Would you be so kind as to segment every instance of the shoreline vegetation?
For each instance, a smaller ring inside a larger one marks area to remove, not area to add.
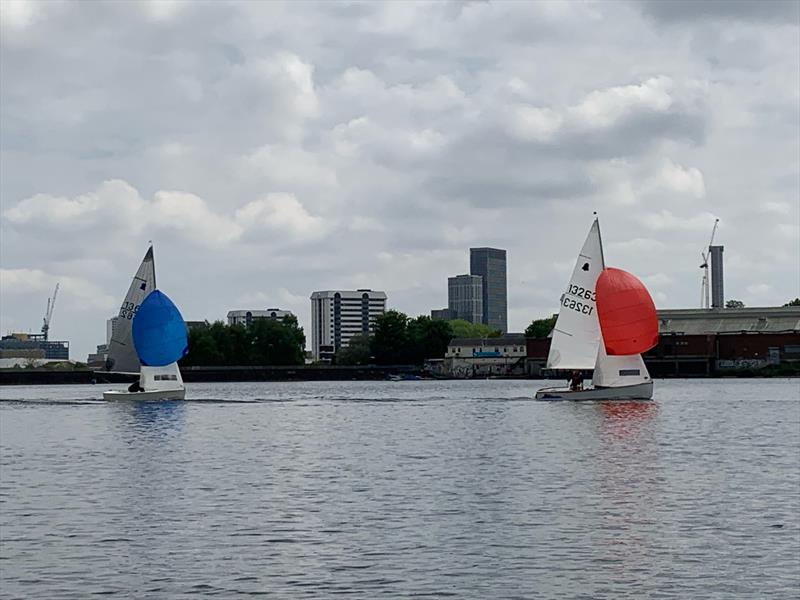
[[[223,366],[181,367],[183,380],[188,383],[207,382],[260,382],[325,381],[376,381],[392,379],[405,379],[448,380],[460,378],[429,377],[422,368],[414,365],[390,365],[386,366],[372,365],[303,365],[299,366]],[[71,370],[38,368],[0,369],[0,385],[10,385],[116,384],[129,383],[137,379],[139,375],[98,371],[84,367]],[[653,377],[653,379],[715,379],[738,378],[800,378],[800,370],[788,368],[768,368],[758,370],[746,369],[728,371],[708,376]],[[546,380],[542,378],[524,376],[498,376],[490,379]],[[551,381],[561,381],[564,377],[554,377]],[[591,374],[587,372],[587,379],[591,379]]]
[[[390,310],[377,318],[373,335],[355,337],[335,354],[332,364],[306,363],[306,336],[294,315],[278,320],[256,320],[248,327],[241,325],[230,326],[220,321],[193,326],[188,334],[189,353],[179,363],[185,382],[305,381],[374,380],[403,378],[458,379],[454,377],[434,377],[425,371],[425,360],[444,358],[449,342],[454,338],[490,338],[502,334],[483,324],[474,324],[461,320],[443,321],[424,316],[412,318],[398,311]],[[0,385],[81,384],[105,384],[131,382],[138,376],[95,369],[81,363],[52,363],[44,366],[25,365],[21,367],[0,369]],[[747,378],[800,377],[800,365],[783,364],[757,369],[748,368],[717,370],[712,375],[680,376],[694,378]],[[554,317],[534,320],[525,331],[526,338],[546,339],[555,323]],[[494,377],[505,379],[543,379],[527,375]],[[584,377],[591,378],[591,372],[586,372]],[[560,380],[564,378],[553,376],[551,380]]]

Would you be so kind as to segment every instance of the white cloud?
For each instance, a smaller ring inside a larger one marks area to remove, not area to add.
[[[242,227],[228,218],[217,214],[210,210],[204,200],[190,193],[175,191],[158,191],[155,196],[146,221],[154,227],[177,231],[189,240],[205,245],[218,246],[227,244],[239,238],[242,233]]]
[[[641,278],[646,283],[648,287],[659,288],[667,287],[674,284],[675,282],[674,278],[667,274],[663,273],[654,273],[656,274],[648,275]]]
[[[791,213],[791,209],[790,205],[786,202],[776,201],[767,201],[760,204],[760,208],[768,212],[783,215],[788,215]]]
[[[192,194],[178,191],[160,191],[155,194],[153,201],[145,201],[129,183],[119,180],[111,180],[101,184],[96,191],[70,198],[39,194],[23,200],[3,213],[10,224],[18,229],[70,233],[91,231],[99,237],[118,240],[148,230],[163,230],[176,232],[192,242],[202,245],[218,246],[238,239],[242,232],[242,228],[229,218],[217,214],[210,210],[204,200]]]
[[[575,118],[591,128],[598,127],[608,127],[627,113],[636,110],[645,110],[657,112],[664,112],[673,106],[674,101],[671,92],[673,88],[673,80],[665,75],[648,79],[640,84],[617,86],[591,92],[581,103],[570,109]]]
[[[238,223],[253,234],[261,235],[264,231],[282,238],[287,237],[292,241],[301,241],[319,238],[326,233],[328,227],[324,220],[310,214],[294,195],[285,193],[271,193],[260,199],[249,203],[236,211],[235,218]]]
[[[41,3],[30,0],[4,0],[0,5],[0,24],[6,27],[20,29],[30,26],[37,19]]]
[[[59,286],[59,295],[57,299],[58,306],[63,310],[62,305],[66,304],[68,309],[81,311],[102,310],[109,310],[114,308],[116,303],[113,297],[103,291],[96,285],[85,278],[66,275],[49,273],[36,269],[8,269],[0,268],[0,287],[4,296],[19,296],[26,297],[32,294],[50,298],[57,282]]]
[[[507,126],[511,135],[519,137],[524,140],[545,141],[551,140],[563,123],[563,117],[549,108],[542,108],[526,105],[515,105],[510,112]]]
[[[154,22],[161,22],[168,21],[176,17],[187,6],[187,2],[180,0],[144,0],[140,5],[146,16]]]
[[[508,248],[511,327],[518,330],[553,309],[596,209],[600,214],[609,261],[653,282],[660,307],[697,306],[700,250],[707,242],[716,214],[724,219],[718,240],[726,245],[726,286],[743,298],[753,271],[769,289],[757,302],[779,304],[796,295],[800,231],[797,226],[800,47],[797,25],[756,3],[707,10],[659,3],[659,10],[686,13],[686,18],[645,17],[636,3],[329,3],[225,2],[104,3],[11,2],[0,0],[0,129],[0,260],[3,268],[83,279],[81,288],[112,295],[117,306],[149,238],[157,243],[159,277],[188,318],[224,318],[232,299],[260,292],[269,304],[295,303],[308,332],[308,295],[313,289],[360,286],[386,289],[392,306],[414,315],[446,305],[446,276],[468,271],[468,247],[488,245]],[[78,357],[103,340],[106,311],[70,309],[74,294],[65,292],[61,324]],[[24,293],[2,294],[2,318],[37,325],[53,278],[32,290],[33,274]]]
[[[642,215],[640,220],[647,228],[658,231],[673,231],[677,230],[688,231],[709,231],[717,217],[712,214],[705,212],[683,217],[677,216],[667,209]]]
[[[141,217],[145,204],[136,190],[126,182],[119,180],[111,180],[101,184],[96,191],[71,198],[53,196],[48,194],[37,194],[20,202],[3,213],[6,219],[14,225],[31,225],[38,228],[49,228],[60,231],[73,231],[91,228],[101,224],[106,226],[111,222],[123,224],[133,229],[140,229],[143,225]]]
[[[702,173],[699,169],[692,167],[686,168],[670,160],[667,160],[661,170],[657,182],[665,188],[670,191],[682,194],[686,194],[694,198],[699,199],[704,197],[706,192],[704,179]]]
[[[749,285],[746,288],[747,293],[753,296],[764,296],[769,295],[772,290],[771,285],[764,283],[759,283],[755,284]]]

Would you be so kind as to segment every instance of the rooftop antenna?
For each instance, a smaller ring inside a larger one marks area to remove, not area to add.
[[[59,283],[57,283],[54,290],[52,297],[48,299],[46,312],[43,321],[43,325],[41,329],[45,342],[48,340],[48,335],[53,312],[57,295],[59,288]]]
[[[713,244],[714,239],[718,226],[719,218],[716,218],[713,227],[710,240],[708,245],[703,252],[701,250],[702,263],[700,267],[703,271],[701,286],[701,308],[708,309],[710,308],[710,294],[709,271],[709,264],[710,248]]]

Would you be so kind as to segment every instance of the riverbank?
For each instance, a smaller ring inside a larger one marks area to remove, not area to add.
[[[260,367],[256,366],[226,367],[181,367],[181,373],[185,382],[246,382],[269,381],[320,381],[383,380],[393,376],[420,376],[424,373],[420,367],[404,365],[394,366],[300,366],[286,367],[272,366]],[[20,369],[2,369],[0,373],[0,385],[94,384],[127,383],[138,379],[138,375],[81,369],[76,370]]]
[[[284,367],[184,367],[180,370],[186,383],[203,382],[310,381],[378,381],[398,377],[420,377],[426,375],[421,367],[397,365],[393,366],[306,366]],[[0,385],[44,385],[129,383],[138,379],[138,375],[81,369],[71,370],[39,369],[0,369]],[[775,378],[800,377],[798,369],[776,368],[766,368],[759,370],[733,370],[710,375],[696,375],[677,377],[694,379],[746,378]],[[541,379],[537,377],[514,376],[510,377],[491,377],[491,379]],[[654,379],[672,379],[676,377],[654,374]],[[591,373],[586,373],[586,378],[591,379]],[[549,378],[554,380],[562,378]]]

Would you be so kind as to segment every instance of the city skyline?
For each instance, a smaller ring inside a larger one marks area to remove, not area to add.
[[[228,308],[279,306],[295,313],[308,336],[311,331],[307,297],[311,290],[372,288],[387,291],[391,307],[415,316],[443,306],[443,281],[464,271],[464,248],[484,246],[506,249],[512,262],[508,271],[508,331],[523,331],[531,319],[552,314],[595,210],[600,216],[607,263],[641,275],[659,308],[699,308],[702,256],[716,218],[721,219],[715,243],[725,247],[725,297],[753,306],[778,306],[800,295],[800,99],[800,28],[797,2],[632,2],[620,3],[493,2],[489,3],[102,3],[2,2],[0,12],[0,331],[38,331],[56,281],[62,284],[49,335],[70,341],[73,358],[83,359],[104,337],[105,319],[116,312],[149,239],[158,249],[158,280],[188,320],[223,319]]]

